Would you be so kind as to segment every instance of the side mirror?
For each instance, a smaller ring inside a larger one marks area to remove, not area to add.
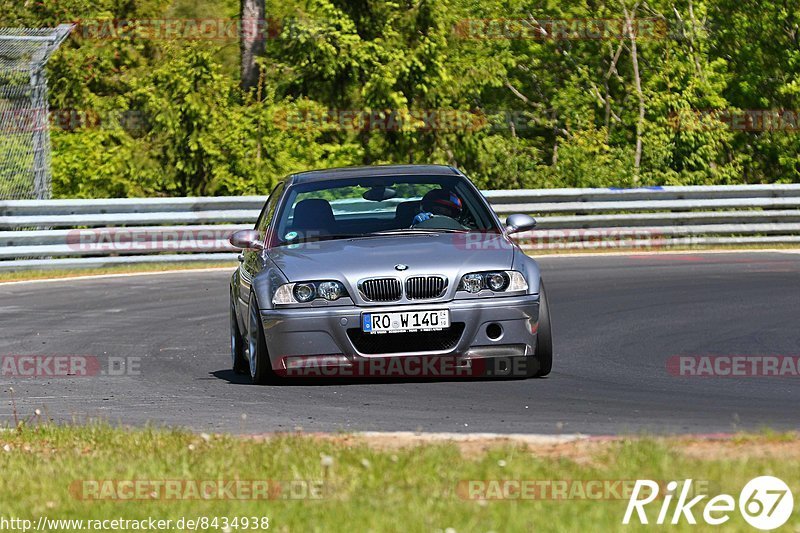
[[[534,218],[526,214],[511,214],[506,220],[506,231],[510,234],[524,231],[532,229],[536,226],[536,222]]]
[[[241,230],[232,234],[229,241],[234,247],[242,249],[248,249],[263,250],[264,248],[263,240],[257,230]]]

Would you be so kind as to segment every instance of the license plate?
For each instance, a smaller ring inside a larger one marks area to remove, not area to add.
[[[362,313],[362,331],[366,333],[390,333],[424,331],[439,331],[450,327],[449,310],[426,310],[424,311],[411,311],[380,313]]]

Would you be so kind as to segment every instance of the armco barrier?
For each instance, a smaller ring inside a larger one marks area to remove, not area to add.
[[[536,250],[567,249],[654,249],[690,246],[800,244],[800,184],[652,187],[629,189],[557,189],[484,191],[485,195],[500,217],[519,211],[537,217],[537,229],[516,236],[522,246],[535,254]],[[233,231],[252,226],[265,200],[263,196],[186,198],[0,201],[0,270],[95,267],[117,264],[173,262],[235,262],[235,253],[227,239]],[[347,212],[349,204],[340,202],[335,209]]]

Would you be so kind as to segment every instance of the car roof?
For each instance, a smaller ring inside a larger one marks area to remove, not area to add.
[[[410,175],[463,175],[452,166],[440,165],[374,165],[368,166],[347,167],[315,170],[292,174],[287,180],[289,184],[306,183],[320,181],[367,177]]]

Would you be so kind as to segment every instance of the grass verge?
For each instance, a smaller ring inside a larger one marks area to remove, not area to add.
[[[91,268],[63,269],[0,272],[0,282],[19,281],[42,279],[57,279],[98,275],[157,272],[180,270],[192,270],[210,268],[228,268],[232,270],[237,266],[237,262],[190,262],[188,263],[154,264],[138,264]]]
[[[786,481],[796,494],[800,477],[800,442],[796,435],[757,434],[721,441],[696,441],[685,438],[641,438],[606,441],[587,441],[539,447],[500,442],[466,455],[457,443],[427,443],[388,447],[371,445],[368,440],[346,436],[284,435],[258,439],[151,429],[120,429],[102,425],[66,427],[46,426],[0,431],[0,516],[37,520],[43,515],[51,519],[157,519],[170,520],[227,517],[269,518],[269,529],[283,531],[587,531],[652,530],[653,526],[621,526],[627,500],[605,491],[606,498],[591,498],[588,480],[629,482],[645,478],[661,481],[693,479],[712,496],[723,493],[737,497],[748,480],[761,475],[775,475]],[[551,499],[512,498],[500,500],[469,499],[468,481],[530,480],[571,483],[566,497]],[[192,483],[217,480],[285,480],[279,492],[272,483],[268,498],[185,499]],[[151,491],[141,482],[163,483],[167,480],[183,483],[168,499],[164,491]],[[754,531],[735,510],[724,527],[727,531]],[[137,501],[130,498],[124,482],[137,479],[145,488]],[[663,500],[659,499],[646,508],[651,522],[655,520]],[[709,530],[708,525],[692,526],[683,521],[673,530]],[[211,531],[243,530],[242,526],[224,528],[220,518]],[[700,525],[706,498],[693,512]],[[797,525],[797,514],[786,525]],[[696,453],[698,445],[710,453]]]

